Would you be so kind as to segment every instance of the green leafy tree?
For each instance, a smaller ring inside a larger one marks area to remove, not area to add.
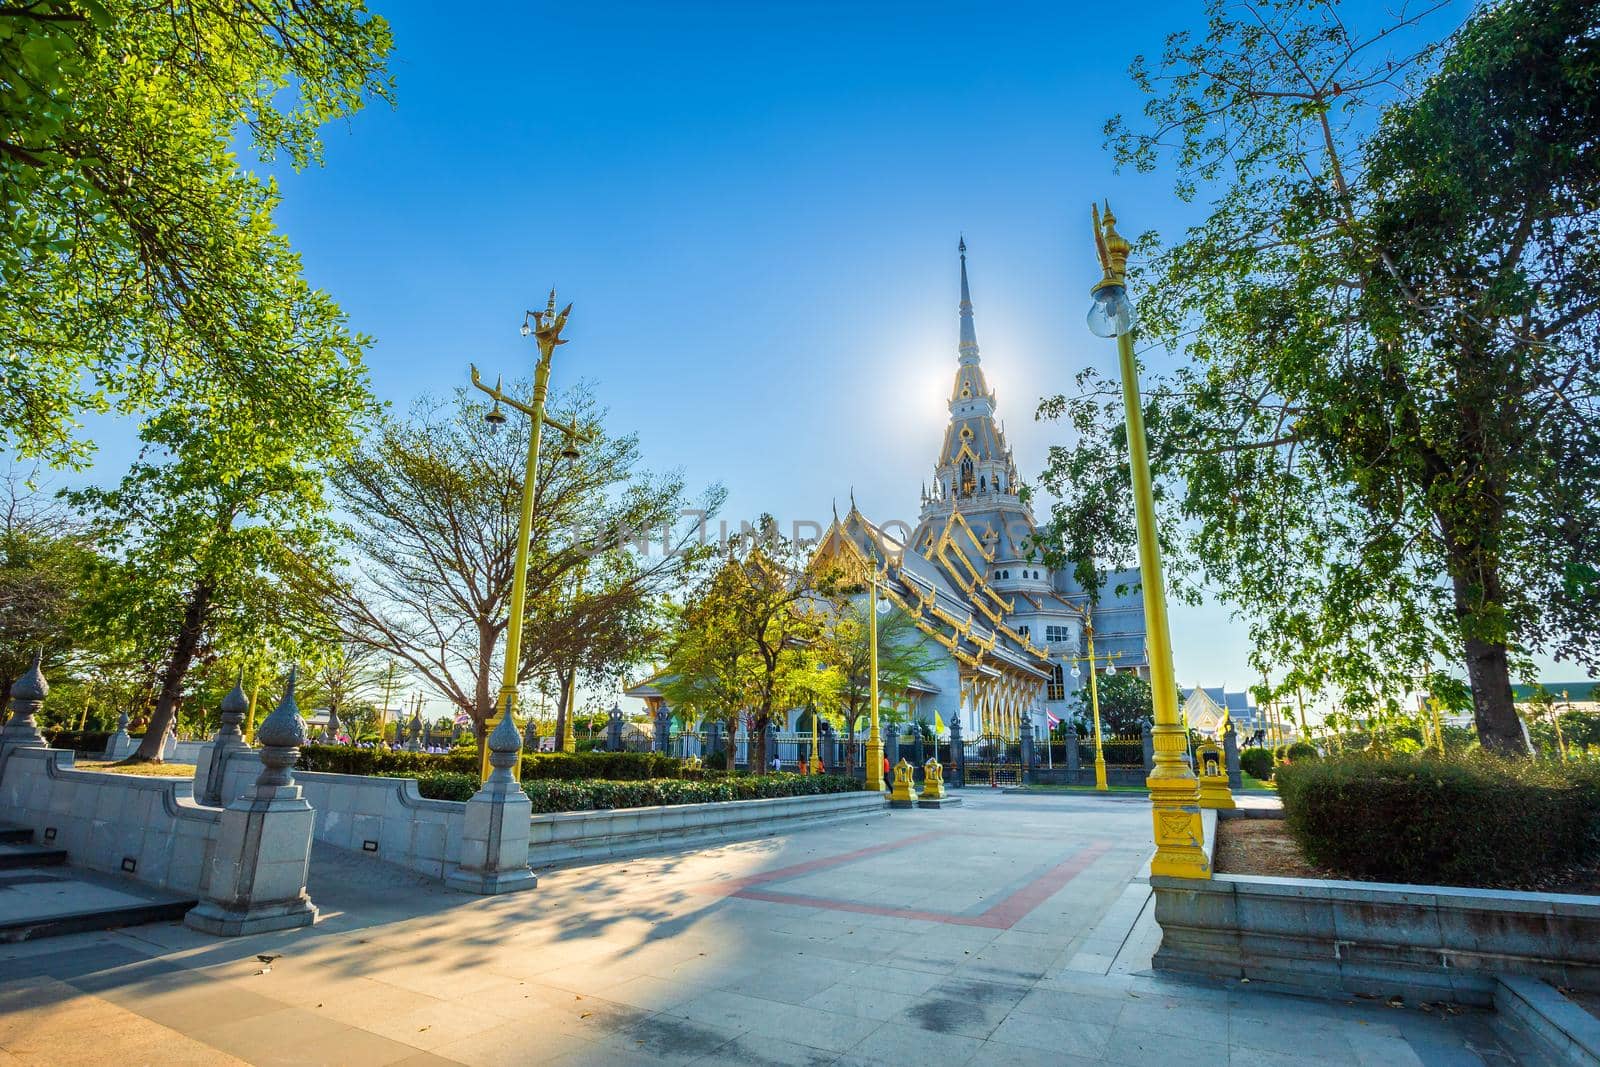
[[[837,678],[837,706],[847,740],[853,742],[857,733],[869,730],[872,643],[867,596],[858,587],[836,607],[824,654],[832,660]],[[939,664],[911,616],[893,606],[877,619],[879,707],[880,727],[897,726],[905,717],[896,698],[905,692]],[[848,769],[854,770],[854,743],[847,747]]]
[[[1098,675],[1097,686],[1102,730],[1102,734],[1138,735],[1145,724],[1153,723],[1153,697],[1150,683],[1131,671],[1120,671],[1114,675]],[[1093,714],[1088,683],[1086,678],[1083,685],[1075,692],[1076,706],[1074,710],[1075,719],[1092,732]]]
[[[175,406],[147,421],[140,432],[145,452],[114,488],[88,488],[65,494],[86,516],[89,533],[106,557],[99,567],[88,612],[102,633],[140,649],[160,651],[156,703],[136,760],[159,760],[162,735],[177,714],[191,666],[267,639],[276,649],[290,648],[323,628],[306,593],[310,578],[333,565],[332,545],[337,533],[324,494],[327,466],[353,444],[354,427],[372,401],[353,369],[359,353],[352,339],[344,349],[303,351],[297,384],[318,400],[314,407],[292,403],[264,411],[248,400],[215,393],[208,405]]]
[[[82,658],[81,635],[74,623],[81,610],[85,581],[95,556],[73,514],[51,497],[29,488],[13,475],[0,484],[0,688],[0,693],[9,692],[10,684],[28,668],[36,652],[43,653],[48,667],[71,652]],[[56,692],[51,704],[61,706],[66,694]]]
[[[732,537],[722,548],[715,565],[687,597],[667,659],[662,690],[670,705],[690,707],[728,723],[731,733],[742,719],[748,731],[752,766],[763,772],[767,767],[766,729],[774,714],[808,703],[827,703],[831,678],[816,669],[820,661],[816,649],[826,638],[828,612],[825,607],[839,592],[840,575],[831,567],[813,566],[807,547],[780,535],[771,516],[763,515],[753,535]]]
[[[497,430],[483,419],[488,408],[463,390],[446,400],[423,398],[408,418],[383,418],[334,477],[337,494],[352,522],[355,550],[349,568],[319,591],[345,638],[393,658],[472,719],[481,744],[501,685],[504,630],[509,622],[519,514],[530,426],[518,416]],[[574,461],[547,434],[536,477],[519,684],[549,682],[558,694],[557,727],[565,728],[567,682],[572,673],[608,681],[657,652],[664,633],[663,599],[699,557],[687,533],[661,544],[688,504],[680,474],[652,474],[641,466],[638,437],[605,433],[602,411],[587,391],[575,390],[550,405],[560,418],[595,434]],[[716,490],[707,495],[707,510],[721,499]],[[642,552],[636,540],[648,537],[652,545]]]
[[[1508,672],[1534,651],[1600,664],[1600,530],[1588,518],[1600,469],[1600,246],[1594,190],[1600,187],[1600,112],[1593,106],[1600,40],[1592,2],[1512,0],[1483,6],[1444,44],[1397,54],[1398,43],[1426,31],[1410,13],[1363,36],[1336,4],[1211,3],[1206,38],[1174,34],[1155,70],[1140,60],[1133,76],[1150,97],[1138,128],[1115,119],[1107,128],[1118,162],[1146,171],[1171,158],[1183,198],[1207,194],[1209,215],[1174,244],[1141,239],[1135,276],[1142,342],[1189,357],[1175,374],[1147,379],[1146,420],[1178,591],[1219,590],[1250,623],[1257,666],[1286,668],[1288,686],[1360,699],[1406,690],[1408,679],[1442,661],[1461,664],[1470,683],[1476,728],[1486,749],[1523,752]],[[1075,446],[1053,453],[1044,484],[1063,496],[1055,518],[1071,557],[1132,555],[1121,408],[1114,382],[1081,375],[1079,395],[1046,401],[1041,413],[1066,417],[1080,434]]]
[[[331,322],[338,317],[328,298],[305,285],[297,258],[272,225],[276,186],[242,169],[233,151],[241,142],[267,161],[282,153],[298,168],[318,159],[320,125],[358,110],[367,98],[390,99],[391,87],[383,66],[392,41],[386,24],[349,0],[312,4],[263,0],[242,5],[214,0],[25,0],[0,8],[0,302],[0,444],[57,463],[85,460],[89,445],[74,437],[75,415],[88,410],[148,411],[197,378],[269,407],[304,381],[294,369],[310,329],[285,330],[286,320]]]

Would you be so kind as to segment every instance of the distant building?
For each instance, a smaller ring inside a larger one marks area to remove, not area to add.
[[[1543,682],[1538,685],[1550,696],[1559,714],[1569,710],[1600,713],[1600,681],[1570,681],[1566,682]],[[1525,714],[1537,688],[1532,685],[1513,685],[1513,697],[1519,711]]]
[[[1259,729],[1266,730],[1270,728],[1266,718],[1250,700],[1247,692],[1227,692],[1223,687],[1196,687],[1188,690],[1180,690],[1182,712],[1190,728],[1208,737],[1215,737],[1219,735],[1225,717],[1232,720],[1241,741],[1245,741]]]

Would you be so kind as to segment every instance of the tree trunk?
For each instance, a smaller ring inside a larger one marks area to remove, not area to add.
[[[489,625],[479,625],[479,640],[478,668],[474,696],[474,707],[467,712],[473,717],[478,766],[483,767],[487,748],[487,723],[496,710],[497,692],[491,692],[491,680],[493,669],[493,657],[498,631]]]
[[[1465,662],[1473,698],[1475,724],[1481,745],[1485,750],[1504,755],[1528,755],[1528,749],[1514,704],[1506,644],[1469,636],[1464,639]],[[1500,604],[1498,575],[1492,568],[1485,567],[1478,569],[1480,593],[1466,577],[1456,576],[1452,578],[1458,622],[1464,627],[1468,625],[1476,603]]]
[[[169,725],[173,722],[182,693],[185,678],[199,644],[215,590],[213,580],[204,577],[195,586],[185,607],[181,628],[163,672],[160,692],[155,709],[139,747],[130,759],[136,762],[162,762],[162,748]]]
[[[751,715],[750,749],[753,754],[754,767],[750,768],[757,774],[764,774],[768,772],[771,756],[766,750],[767,736],[767,726],[771,717],[767,715]]]
[[[555,753],[565,752],[567,732],[571,729],[568,701],[570,673],[558,669],[556,673],[558,688],[556,700],[556,717],[553,744]]]

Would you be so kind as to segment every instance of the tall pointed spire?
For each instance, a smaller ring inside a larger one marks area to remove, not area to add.
[[[964,360],[969,354],[975,360],[978,352],[966,264],[966,247],[963,234],[958,242],[958,250],[960,258],[961,291],[960,314],[960,336],[959,351]]]

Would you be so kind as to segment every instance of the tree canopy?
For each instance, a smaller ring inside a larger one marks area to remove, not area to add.
[[[352,524],[354,549],[349,568],[321,590],[345,637],[382,651],[472,718],[481,740],[501,681],[500,649],[509,619],[518,521],[528,445],[528,420],[515,418],[497,431],[483,419],[487,407],[463,389],[446,400],[423,398],[407,418],[385,417],[334,477],[335,488]],[[658,539],[678,521],[688,503],[681,474],[654,474],[641,467],[637,437],[605,433],[603,413],[586,390],[553,399],[550,410],[595,436],[574,461],[549,440],[541,450],[535,493],[519,683],[566,679],[574,669],[591,682],[609,682],[656,651],[661,635],[663,598],[697,557],[686,537],[663,546]],[[639,552],[635,536],[653,540],[649,552]],[[714,489],[705,504],[713,508],[721,496]]]
[[[1509,671],[1537,651],[1600,667],[1600,537],[1590,516],[1600,462],[1600,134],[1600,23],[1593,0],[1509,0],[1483,7],[1441,45],[1405,48],[1435,8],[1409,13],[1363,35],[1336,5],[1211,3],[1205,39],[1173,34],[1157,67],[1138,61],[1133,76],[1149,96],[1142,122],[1107,125],[1118,162],[1146,171],[1170,160],[1182,197],[1207,196],[1208,217],[1169,245],[1149,234],[1139,242],[1133,279],[1141,343],[1185,354],[1188,364],[1147,384],[1145,417],[1178,590],[1215,589],[1249,620],[1257,668],[1281,672],[1286,687],[1336,692],[1346,705],[1395,700],[1420,676],[1451,660],[1465,669],[1484,746],[1507,752],[1524,748],[1510,693]],[[1070,418],[1078,438],[1052,454],[1044,483],[1063,497],[1054,519],[1071,558],[1093,553],[1113,565],[1132,554],[1132,520],[1125,487],[1126,442],[1115,384],[1085,372],[1077,396],[1047,399],[1041,414]]]
[[[0,446],[55,463],[83,461],[91,447],[76,435],[77,415],[96,410],[145,411],[190,392],[197,380],[248,401],[315,403],[292,368],[307,350],[342,343],[343,321],[332,301],[302,280],[298,258],[271,223],[278,196],[273,183],[243,169],[230,146],[242,142],[266,162],[281,154],[298,168],[318,159],[318,127],[393,93],[384,65],[392,41],[386,23],[348,0],[312,4],[270,0],[241,5],[213,0],[23,0],[0,11],[0,278]]]

